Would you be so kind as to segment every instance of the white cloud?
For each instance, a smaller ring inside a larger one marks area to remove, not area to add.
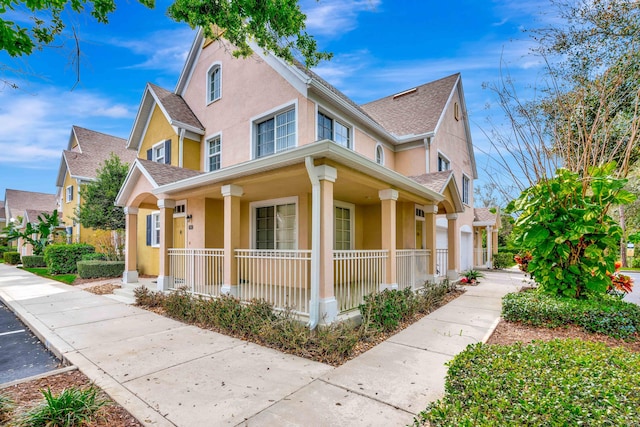
[[[354,30],[357,26],[358,15],[363,12],[372,12],[376,11],[382,0],[306,0],[301,3],[301,8],[307,16],[306,26],[310,33],[318,36],[333,37],[338,37],[347,32]]]
[[[34,88],[29,92],[23,90],[3,89],[0,93],[0,164],[12,165],[35,169],[56,169],[59,163],[62,149],[66,149],[72,124],[119,136],[127,136],[137,107],[116,102],[109,97],[99,93],[78,90],[73,92],[57,88]]]

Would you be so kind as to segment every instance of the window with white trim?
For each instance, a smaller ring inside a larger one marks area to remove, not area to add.
[[[208,73],[207,78],[207,102],[210,103],[217,100],[221,97],[221,66],[217,64],[212,66]]]
[[[445,171],[450,170],[450,161],[445,157],[441,154],[438,154],[438,171]]]
[[[71,185],[66,187],[66,202],[68,203],[72,201],[73,199],[73,185]]]
[[[470,193],[470,180],[467,176],[463,174],[462,179],[462,199],[463,203],[469,205]]]
[[[354,205],[342,202],[334,201],[334,250],[353,250],[353,231]]]
[[[207,163],[208,171],[215,171],[221,168],[221,140],[220,135],[212,138],[207,141]]]
[[[376,163],[381,164],[379,165],[384,165],[384,150],[381,144],[379,144],[376,146],[375,153],[375,157]]]
[[[318,111],[318,116],[317,120],[318,124],[318,140],[329,139],[347,148],[351,148],[351,128],[345,124],[328,116],[328,115]]]
[[[155,162],[161,163],[165,163],[165,146],[164,142],[153,147],[153,155],[152,160]]]
[[[296,112],[294,107],[290,109],[276,114],[270,117],[256,122],[255,127],[256,134],[255,141],[255,158],[262,157],[290,149],[295,147],[296,143]]]
[[[262,202],[254,206],[254,245],[255,249],[275,249],[292,250],[297,248],[297,203],[284,201],[280,202],[276,201],[272,202]]]
[[[161,229],[160,224],[160,212],[155,212],[151,214],[151,246],[160,246],[160,233]]]

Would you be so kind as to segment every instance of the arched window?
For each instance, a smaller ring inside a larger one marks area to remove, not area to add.
[[[209,69],[207,79],[207,102],[210,103],[220,98],[221,96],[221,67],[219,64],[215,64]]]
[[[381,164],[379,165],[384,165],[384,152],[383,148],[381,144],[378,144],[376,147],[375,156],[376,154],[376,163]]]

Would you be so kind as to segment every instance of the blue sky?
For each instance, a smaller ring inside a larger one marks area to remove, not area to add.
[[[486,108],[496,100],[489,91],[483,89],[483,83],[497,81],[506,66],[518,85],[532,85],[541,74],[541,64],[528,53],[531,43],[522,30],[538,27],[551,18],[543,12],[549,5],[547,0],[523,1],[507,0],[440,2],[421,0],[319,0],[302,0],[301,4],[308,17],[307,30],[317,38],[321,48],[334,53],[334,59],[319,66],[314,70],[358,103],[363,103],[458,72],[462,74],[480,178],[475,184],[482,183],[491,149],[481,130],[488,129],[486,118],[491,115],[497,123],[501,120],[495,108]],[[171,21],[165,14],[169,1],[159,0],[155,10],[149,10],[133,1],[117,1],[117,8],[108,25],[95,23],[87,14],[66,17],[74,23],[81,43],[80,82],[75,86],[74,44],[68,32],[56,45],[25,58],[13,59],[0,52],[0,199],[6,188],[53,193],[62,150],[66,149],[72,124],[128,139],[145,83],[152,82],[171,90],[174,88],[194,33],[188,26]],[[2,17],[18,21],[26,18],[18,11]],[[9,88],[3,81],[18,83],[19,89]]]

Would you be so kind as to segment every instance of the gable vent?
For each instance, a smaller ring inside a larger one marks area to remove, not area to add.
[[[417,91],[417,88],[414,87],[414,88],[398,93],[394,95],[393,94],[393,99],[396,99],[405,95],[407,95],[413,93]]]

